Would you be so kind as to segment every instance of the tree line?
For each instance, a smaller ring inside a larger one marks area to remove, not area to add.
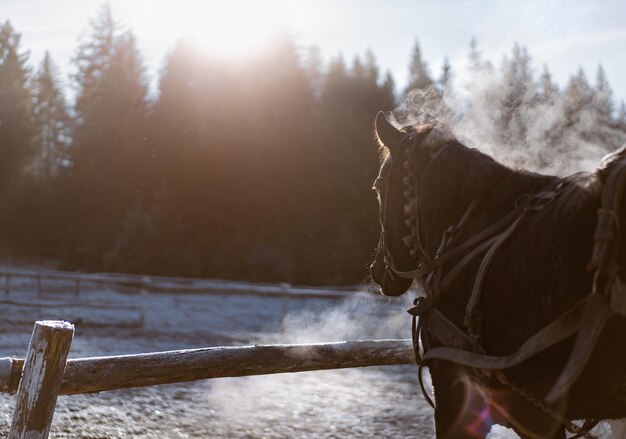
[[[268,48],[245,60],[233,61],[204,54],[189,42],[181,39],[164,61],[156,93],[149,93],[147,74],[132,31],[118,25],[109,6],[104,5],[76,47],[71,77],[62,78],[49,52],[34,71],[28,64],[28,53],[21,47],[20,34],[8,21],[0,25],[0,210],[0,257],[38,257],[56,260],[66,269],[289,282],[305,284],[346,284],[362,282],[378,238],[377,202],[370,189],[378,167],[378,151],[372,135],[372,122],[378,110],[391,110],[420,98],[409,90],[429,90],[441,104],[445,95],[453,95],[453,72],[447,59],[437,77],[432,76],[416,42],[409,61],[410,80],[406,90],[397,90],[391,74],[382,74],[371,50],[347,63],[340,55],[325,65],[317,48],[301,50],[287,34],[276,38]],[[614,148],[620,133],[626,133],[626,109],[615,104],[606,75],[599,68],[597,84],[591,86],[581,70],[562,91],[552,82],[547,69],[535,80],[526,50],[518,46],[500,68],[489,67],[509,84],[496,118],[503,133],[522,132],[526,121],[520,109],[534,99],[568,102],[562,106],[569,124],[580,122],[582,112],[592,109],[599,130],[592,140]],[[469,60],[482,69],[487,65],[472,42]],[[66,83],[73,89],[76,97],[69,102]]]

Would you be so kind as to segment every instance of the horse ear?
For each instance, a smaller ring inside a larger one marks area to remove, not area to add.
[[[379,111],[375,120],[375,133],[379,143],[387,147],[392,152],[399,145],[401,141],[407,134],[402,131],[398,130],[394,125],[390,123],[389,119],[383,111]]]

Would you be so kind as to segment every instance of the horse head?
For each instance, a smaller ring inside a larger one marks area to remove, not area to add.
[[[383,160],[373,188],[377,192],[381,230],[380,237],[375,259],[370,268],[372,278],[381,288],[383,295],[396,296],[405,293],[412,283],[412,278],[399,276],[398,272],[414,270],[420,263],[425,263],[427,258],[422,246],[418,212],[418,196],[421,178],[439,147],[447,137],[444,131],[429,124],[416,127],[409,126],[399,129],[394,126],[383,112],[379,112],[375,121],[375,135],[381,147]]]

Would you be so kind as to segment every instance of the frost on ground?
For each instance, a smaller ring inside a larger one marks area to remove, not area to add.
[[[58,398],[51,436],[57,438],[157,437],[161,438],[312,437],[401,437],[407,434],[428,438],[432,431],[431,416],[418,395],[414,367],[397,366],[238,378],[229,378],[115,391],[92,395],[62,396]],[[77,326],[70,357],[120,354],[219,345],[237,345],[255,343],[311,341],[408,336],[409,319],[405,303],[363,293],[345,303],[330,299],[289,299],[286,304],[279,298],[226,295],[147,294],[131,295],[101,291],[82,295],[81,300],[142,307],[146,322],[143,328],[91,327]],[[24,357],[32,328],[30,324],[0,326],[0,356],[14,355]],[[14,396],[0,395],[0,437],[6,436],[12,416]],[[12,311],[13,320],[28,320],[27,309],[21,305]],[[31,299],[26,295],[15,299],[21,302]],[[289,312],[283,320],[285,305]]]
[[[371,438],[433,438],[432,410],[421,398],[414,366],[407,365],[219,379],[106,392],[100,394],[59,396],[51,433],[52,438],[285,438]],[[254,343],[297,343],[378,338],[409,338],[410,317],[406,312],[411,297],[395,299],[363,293],[344,301],[329,299],[290,299],[285,304],[282,299],[232,295],[166,294],[127,295],[109,291],[86,293],[80,300],[142,307],[146,322],[143,328],[91,327],[77,326],[70,357],[121,354],[220,345],[238,345]],[[0,356],[11,355],[24,358],[33,325],[0,326]],[[0,398],[0,437],[6,437],[10,425],[15,397],[2,394]],[[494,427],[490,439],[516,437],[509,429]],[[29,300],[27,293],[20,300]],[[289,312],[284,316],[285,305]]]

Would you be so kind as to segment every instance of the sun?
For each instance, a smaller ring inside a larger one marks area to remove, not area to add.
[[[275,33],[289,25],[286,14],[286,9],[288,5],[281,1],[268,2],[264,1],[236,1],[209,2],[204,7],[203,17],[189,17],[189,34],[200,46],[223,55],[236,56],[246,56],[263,46]]]
[[[135,10],[130,13],[131,26],[139,29],[143,35],[149,35],[153,38],[167,40],[183,37],[189,38],[206,51],[229,57],[244,57],[252,54],[260,49],[274,36],[282,31],[297,32],[299,28],[310,26],[315,18],[314,10],[309,2],[282,0],[223,0],[219,1],[183,0],[141,0],[134,3]]]

